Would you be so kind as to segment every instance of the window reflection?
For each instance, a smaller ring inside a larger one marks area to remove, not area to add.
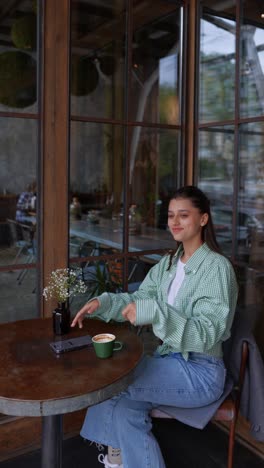
[[[131,206],[135,205],[135,212],[141,224],[146,224],[147,226],[158,227],[162,229],[166,229],[167,223],[167,204],[172,193],[177,186],[179,179],[179,132],[176,130],[162,130],[152,129],[145,127],[135,127],[132,131],[130,159],[130,166]]]
[[[240,133],[240,160],[239,183],[240,187],[239,202],[239,211],[240,215],[239,224],[243,226],[245,241],[245,247],[243,251],[238,247],[238,254],[241,260],[248,262],[250,267],[254,268],[259,271],[263,271],[264,239],[264,156],[263,152],[264,138],[264,124],[260,121],[253,124],[246,124],[241,126]]]
[[[39,316],[39,311],[37,305],[36,282],[37,284],[37,273],[35,269],[29,269],[25,275],[25,270],[13,270],[0,272],[0,288],[1,292],[0,297],[0,323],[11,322],[24,319],[35,318]],[[18,277],[22,278],[21,284],[19,284]]]
[[[217,0],[202,0],[200,75],[200,104],[199,115],[201,121],[206,121],[206,128],[199,128],[199,184],[207,193],[212,200],[212,211],[218,240],[224,252],[234,260],[240,286],[239,305],[264,304],[263,263],[264,236],[263,191],[264,156],[263,151],[263,122],[253,122],[254,117],[261,119],[263,115],[264,90],[264,40],[263,31],[264,19],[260,16],[263,12],[261,8],[262,2],[247,0],[240,2],[241,12],[239,35],[240,41],[239,48],[235,49],[236,22],[237,1],[217,2]],[[223,121],[237,117],[234,128],[226,126],[215,128],[215,121]],[[237,58],[240,58],[239,69],[240,73],[239,80],[235,83],[235,67]],[[240,117],[250,117],[251,123],[240,123]],[[234,132],[239,137],[234,145]],[[239,112],[234,115],[234,104]]]
[[[29,2],[25,0],[11,2],[9,6],[5,6],[3,12],[0,16],[1,35],[0,56],[0,111],[33,112],[37,112],[37,26],[37,6],[38,2]]]
[[[83,115],[96,117],[121,119],[123,115],[124,99],[124,84],[125,44],[125,30],[126,18],[125,1],[105,0],[101,1],[87,0],[85,1],[72,1],[71,30],[71,112],[75,115]]]
[[[199,186],[208,196],[211,202],[213,222],[214,222],[217,239],[222,249],[227,255],[231,255],[232,247],[232,220],[233,212],[232,208],[233,198],[234,155],[234,128],[225,126],[221,128],[207,128],[199,131]]]
[[[0,137],[1,141],[0,150],[0,187],[1,191],[0,196],[0,266],[13,265],[19,263],[27,263],[36,262],[36,215],[37,193],[36,178],[37,156],[37,122],[30,119],[0,118]]]
[[[129,22],[132,28],[132,37],[124,31],[127,26],[126,1],[71,1],[71,145],[69,202],[70,238],[69,252],[72,263],[90,268],[94,261],[106,262],[108,257],[121,259],[127,269],[127,247],[130,252],[173,248],[175,243],[167,230],[167,205],[171,194],[180,183],[180,129],[175,129],[181,122],[179,111],[182,51],[181,34],[182,20],[180,2],[161,1],[131,2],[129,11],[131,15]],[[135,122],[165,123],[164,129],[148,128]],[[148,261],[155,262],[159,260],[159,255],[151,254]],[[116,122],[107,123],[107,119],[121,119]],[[95,118],[97,122],[87,122]],[[122,263],[122,276],[124,271]]]
[[[132,68],[131,73],[132,83],[131,120],[139,121],[157,122],[171,124],[177,124],[179,121],[179,104],[181,61],[181,46],[180,33],[181,11],[179,7],[175,8],[171,3],[156,1],[154,10],[152,1],[146,1],[140,6],[138,2],[134,2],[133,13],[133,22],[134,28],[133,41]],[[147,23],[143,20],[143,18],[147,18]]]
[[[243,23],[241,29],[241,62],[240,66],[241,72],[241,102],[241,114],[244,116],[255,116],[263,114],[264,110],[264,18],[261,18],[260,12],[260,8],[252,8],[252,1],[247,1],[243,2]]]
[[[107,238],[109,247],[122,249],[123,213],[123,154],[124,150],[123,145],[123,127],[116,125],[72,122],[71,133],[70,189],[70,204],[69,208],[70,216],[70,250],[71,256],[78,256],[78,241],[75,249],[73,240],[79,237],[84,241],[98,242],[102,240],[101,245]]]
[[[91,221],[97,224],[99,212],[107,218],[112,218],[113,215],[119,215],[123,202],[123,181],[122,176],[124,151],[123,147],[124,131],[121,126],[108,124],[88,123],[72,122],[71,131],[71,151],[70,174],[70,184],[71,204],[74,197],[78,198],[78,202],[81,207],[81,214],[85,215],[89,215]]]
[[[213,6],[215,10],[214,14],[210,14],[205,8],[203,11],[203,16],[201,20],[200,63],[200,104],[199,113],[200,121],[221,121],[234,118],[234,109],[235,97],[234,93],[235,81],[235,67],[236,63],[235,54],[235,35],[236,31],[235,10],[230,15],[230,11],[222,11],[218,12],[217,2],[213,2]],[[235,2],[228,2],[229,7],[234,6]],[[205,2],[209,7],[212,6],[212,2]],[[221,1],[219,6],[221,9],[223,5]]]

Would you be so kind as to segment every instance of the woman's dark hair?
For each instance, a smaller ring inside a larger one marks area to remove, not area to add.
[[[208,213],[208,220],[207,224],[202,227],[202,240],[207,243],[208,247],[212,250],[218,253],[222,254],[220,247],[216,239],[212,218],[210,207],[210,202],[206,195],[198,187],[192,186],[185,186],[178,189],[171,198],[171,200],[178,199],[189,199],[194,207],[195,207],[199,210],[201,214]],[[176,252],[170,252],[170,266],[173,257]]]

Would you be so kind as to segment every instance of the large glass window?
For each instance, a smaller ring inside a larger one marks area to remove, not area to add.
[[[263,32],[263,21],[261,8],[252,8],[252,2],[248,1],[239,2],[242,14],[239,29],[237,29],[237,2],[218,3],[210,0],[202,2],[200,53],[200,78],[198,169],[198,178],[200,186],[206,191],[212,200],[212,209],[218,240],[225,253],[231,257],[238,267],[238,276],[245,293],[240,295],[242,305],[263,302],[262,296],[251,292],[258,289],[263,263],[262,247],[263,203],[263,125],[264,121],[263,94],[263,60],[262,53],[264,37]],[[207,66],[212,61],[219,64],[216,68]],[[215,128],[215,120],[223,124]],[[227,72],[226,80],[222,74]],[[237,32],[239,40],[235,41]]]
[[[212,213],[218,242],[223,251],[232,261],[235,267],[239,284],[239,293],[238,304],[239,310],[248,315],[253,326],[256,340],[261,352],[264,347],[263,339],[264,321],[263,308],[264,298],[263,294],[264,250],[264,155],[263,151],[264,133],[264,3],[253,0],[232,0],[228,1],[207,0],[201,1],[199,75],[199,99],[197,112],[198,118],[197,178],[199,186],[204,189],[211,199]],[[245,437],[240,425],[237,430]],[[247,424],[242,420],[242,426]]]
[[[37,239],[38,147],[38,111],[39,104],[37,88],[38,64],[39,59],[37,22],[38,2],[21,1],[8,3],[0,12],[1,41],[0,48],[0,274],[1,278],[0,285],[1,290],[0,301],[0,321],[8,321],[31,317],[38,315],[37,300],[37,270],[35,266],[37,259]]]
[[[103,265],[107,265],[106,272],[110,279],[114,264],[121,280],[120,287],[132,287],[134,271],[144,271],[160,257],[150,252],[139,265],[138,253],[148,251],[163,251],[172,248],[174,244],[167,230],[167,205],[169,197],[181,179],[180,160],[181,136],[181,116],[180,112],[182,64],[182,12],[180,6],[173,2],[155,1],[155,9],[150,1],[142,2],[132,1],[128,10],[124,1],[94,1],[72,2],[71,41],[71,123],[69,209],[70,228],[69,233],[70,243],[69,247],[71,266],[80,265],[84,273],[95,271],[98,279],[102,275]],[[129,259],[128,252],[133,256]]]

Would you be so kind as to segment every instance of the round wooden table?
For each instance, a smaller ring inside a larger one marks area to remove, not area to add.
[[[0,324],[0,412],[7,415],[22,416],[42,416],[42,468],[61,468],[63,431],[62,426],[63,414],[76,411],[103,401],[126,389],[133,377],[133,372],[143,354],[143,346],[139,337],[129,329],[128,325],[107,323],[93,319],[85,319],[83,329],[74,328],[70,333],[61,337],[54,337],[51,319],[33,319]],[[123,342],[123,347],[121,351],[114,352],[112,357],[108,359],[98,359],[92,347],[73,351],[57,356],[52,350],[49,344],[53,340],[67,339],[84,335],[93,335],[105,332],[114,333],[118,340]]]

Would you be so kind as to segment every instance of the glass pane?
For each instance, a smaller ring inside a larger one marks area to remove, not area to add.
[[[172,194],[179,183],[179,132],[175,130],[161,130],[144,127],[135,127],[132,131],[131,142],[129,182],[130,188],[129,229],[130,236],[129,241],[129,249],[134,251],[139,250],[171,248],[175,245],[167,229],[167,218],[168,202]]]
[[[81,123],[73,122],[71,128],[71,150],[70,173],[70,253],[71,257],[95,255],[102,255],[101,249],[122,249],[123,211],[123,127],[106,124]],[[87,254],[90,250],[95,251],[98,247],[100,252]],[[86,242],[85,248],[81,245]]]
[[[18,270],[0,272],[0,288],[1,292],[0,297],[0,322],[10,322],[18,320],[33,318],[37,317],[39,313],[37,305],[37,301],[36,286],[37,278],[35,269],[31,269],[29,270]],[[18,277],[22,278],[21,284],[19,284]]]
[[[243,23],[241,29],[241,61],[240,66],[241,78],[240,101],[240,110],[242,116],[258,116],[264,114],[264,18],[261,17],[261,11],[264,12],[264,10],[259,7],[258,14],[256,14],[256,9],[252,7],[252,0],[243,1]]]
[[[240,190],[238,202],[238,217],[237,224],[238,228],[237,243],[237,254],[240,261],[248,262],[250,268],[254,268],[258,272],[263,274],[264,266],[263,260],[264,258],[264,184],[263,180],[264,172],[263,147],[264,141],[264,122],[256,122],[256,123],[242,125],[240,131],[240,149],[239,182]]]
[[[181,8],[172,2],[156,1],[153,9],[153,1],[149,0],[144,2],[133,1],[133,29],[132,68],[131,72],[132,88],[131,113],[131,120],[175,124],[180,122],[179,110],[180,77],[181,71]]]
[[[231,8],[237,2],[233,1],[227,2],[228,6],[228,10],[219,10],[215,6],[216,2],[209,2],[205,2],[206,6],[212,7],[215,12],[209,11],[204,7],[200,26],[201,30],[200,51],[200,97],[199,118],[201,122],[218,121],[223,121],[234,118],[235,94],[235,33],[236,29],[235,14],[235,8]],[[223,7],[223,3],[219,2],[219,9]]]
[[[36,179],[37,157],[37,138],[38,124],[36,120],[8,118],[0,118],[0,229],[0,265],[34,262],[36,261],[36,200],[37,192]]]
[[[37,6],[38,2],[23,0],[14,2],[4,2],[5,6],[3,12],[0,16],[1,37],[0,52],[0,111],[6,111],[34,113],[38,111],[37,106]]]
[[[105,118],[121,119],[123,115],[124,95],[125,31],[126,13],[124,0],[87,0],[85,1],[72,1],[71,42],[71,114],[76,115],[81,115]]]
[[[200,131],[199,136],[199,158],[198,165],[199,180],[199,186],[208,196],[211,201],[212,213],[213,220],[215,227],[217,239],[222,249],[227,255],[231,255],[232,239],[232,217],[233,213],[232,206],[233,200],[234,142],[234,131],[232,127],[223,127],[221,128],[207,128]]]

